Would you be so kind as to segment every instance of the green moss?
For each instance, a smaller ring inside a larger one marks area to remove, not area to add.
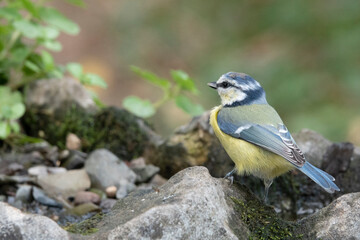
[[[103,219],[104,215],[105,214],[99,213],[90,218],[79,223],[72,224],[63,228],[67,231],[75,234],[88,235],[92,234],[98,231],[98,228],[96,228],[97,223],[98,223]]]
[[[89,152],[98,148],[107,148],[121,158],[129,160],[142,155],[148,140],[146,134],[142,131],[137,123],[140,119],[125,110],[114,108],[115,107],[106,108],[97,113],[90,113],[75,105],[69,106],[65,106],[60,110],[53,114],[49,114],[44,112],[31,110],[26,112],[22,120],[27,134],[37,137],[42,137],[50,143],[56,145],[60,148],[65,148],[67,133],[75,133],[82,140],[82,151]]]
[[[246,224],[248,228],[251,232],[249,239],[254,239],[265,240],[270,239],[274,240],[287,239],[302,239],[302,234],[299,234],[297,230],[297,224],[280,219],[276,214],[272,208],[264,205],[259,201],[255,199],[247,201],[246,203],[234,197],[230,197],[235,204],[235,209],[237,213],[241,215],[241,220]]]

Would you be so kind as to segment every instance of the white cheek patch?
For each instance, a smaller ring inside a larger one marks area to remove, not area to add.
[[[219,88],[218,91],[219,94],[221,98],[222,105],[230,105],[234,103],[235,102],[240,102],[244,100],[247,96],[247,94],[237,89],[223,89]]]

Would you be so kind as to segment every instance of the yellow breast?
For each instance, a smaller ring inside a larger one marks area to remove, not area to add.
[[[222,132],[219,127],[217,121],[217,116],[221,106],[214,108],[211,112],[210,119],[210,123],[216,135],[220,141],[222,145],[230,157],[234,161],[236,168],[237,172],[241,175],[246,174],[250,174],[263,179],[272,179],[294,168],[288,161],[280,156],[273,153],[255,145],[240,139],[234,138]]]

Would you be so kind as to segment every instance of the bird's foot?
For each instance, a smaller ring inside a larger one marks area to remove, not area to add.
[[[233,173],[234,175],[235,169],[233,169],[233,170],[226,174],[224,178],[225,179],[231,180],[230,181],[230,185],[232,185],[234,180]]]

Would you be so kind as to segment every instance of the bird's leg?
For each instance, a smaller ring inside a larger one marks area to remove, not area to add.
[[[264,179],[265,190],[264,197],[264,202],[267,203],[268,201],[268,195],[269,189],[273,182],[273,179]]]
[[[233,175],[236,169],[234,167],[234,169],[226,174],[224,178],[227,179],[229,179],[232,186],[233,182],[234,177],[231,175]]]

